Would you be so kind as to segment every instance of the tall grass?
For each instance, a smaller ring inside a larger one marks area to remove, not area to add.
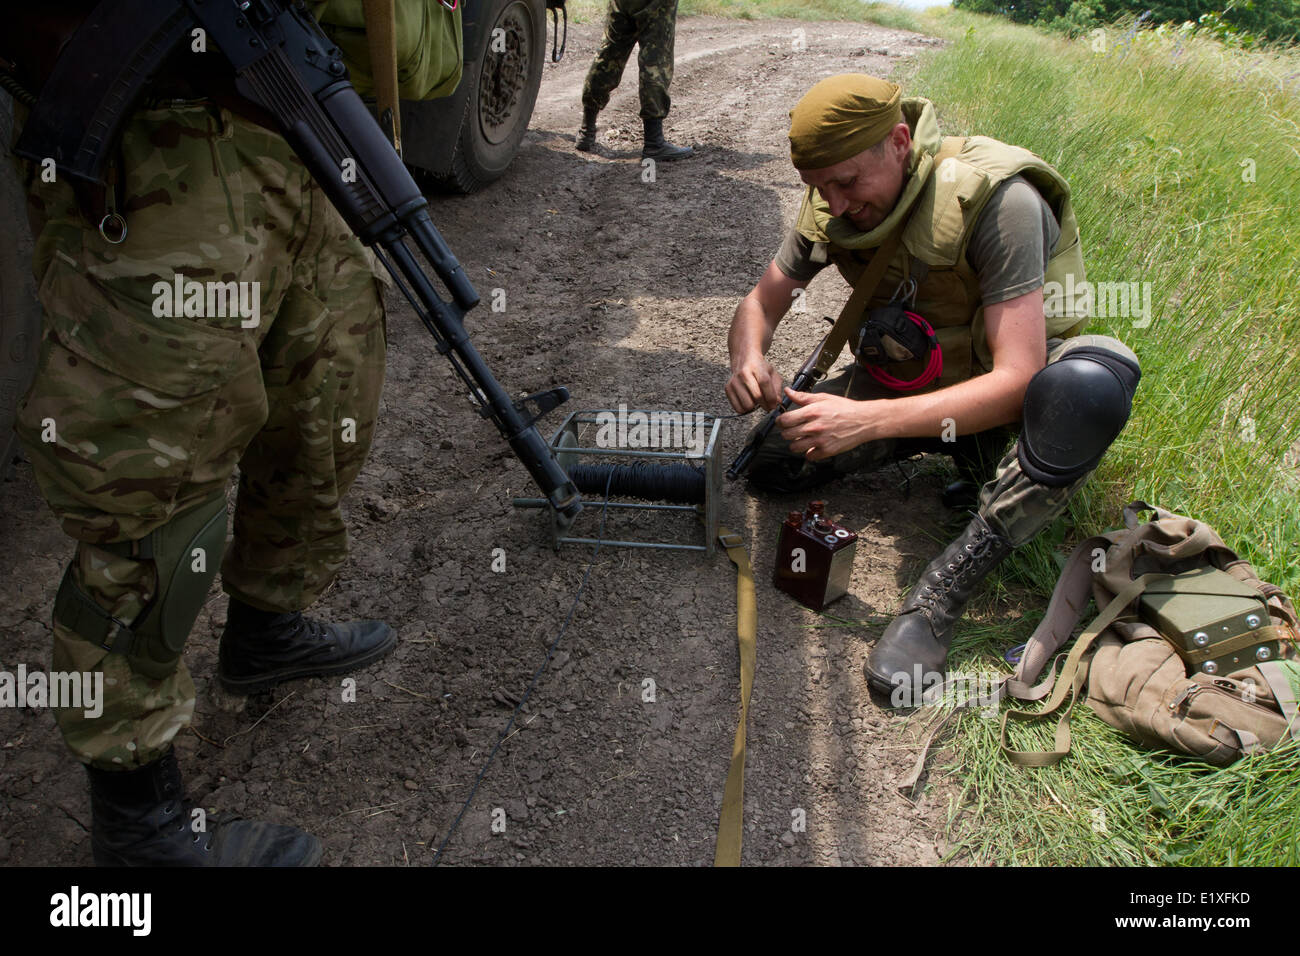
[[[923,62],[910,81],[911,91],[935,101],[946,131],[983,134],[1028,147],[1059,168],[1073,186],[1090,280],[1151,283],[1153,309],[1148,322],[1130,317],[1097,318],[1089,328],[1129,343],[1142,360],[1143,377],[1130,422],[1085,493],[1072,503],[1070,518],[1014,557],[1005,575],[1048,593],[1060,568],[1057,547],[1071,538],[1117,525],[1120,505],[1135,497],[1208,521],[1269,580],[1300,594],[1300,300],[1296,288],[1300,241],[1292,222],[1300,203],[1300,58],[1280,52],[1245,54],[1192,38],[1133,32],[1123,23],[1101,35],[1072,41],[995,20],[950,12],[931,20],[952,44]],[[953,769],[964,776],[967,803],[953,809],[954,828],[977,858],[1033,864],[1295,864],[1300,833],[1300,756],[1294,746],[1217,771],[1187,759],[1138,749],[1082,708],[1075,713],[1073,754],[1055,769],[1016,770],[999,753],[996,722],[966,719],[952,742]],[[953,668],[979,669],[1024,634],[968,624],[954,648]],[[1038,735],[1035,747],[1050,745],[1046,729]]]
[[[1213,44],[1141,33],[1121,49],[1122,28],[1112,30],[1107,53],[1094,52],[1090,38],[1070,41],[985,18],[948,14],[939,22],[966,26],[951,45],[928,60],[912,80],[911,91],[934,100],[948,131],[978,132],[1028,147],[1058,167],[1073,185],[1090,280],[1151,283],[1153,311],[1148,324],[1131,317],[1097,318],[1089,328],[1129,343],[1143,362],[1143,378],[1130,423],[1073,515],[1090,530],[1115,525],[1121,500],[1136,496],[1208,520],[1272,581],[1292,591],[1300,587],[1300,460],[1300,299],[1296,288],[1300,241],[1292,223],[1300,202],[1300,57],[1241,54]]]

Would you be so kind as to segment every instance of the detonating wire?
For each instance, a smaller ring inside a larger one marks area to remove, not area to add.
[[[620,465],[575,464],[566,469],[579,491],[597,493],[604,489],[607,497],[612,496],[635,498],[647,501],[667,501],[686,504],[701,504],[705,502],[706,474],[703,469],[688,465],[660,465],[652,463],[635,463]]]
[[[579,602],[602,546],[610,494],[609,484],[614,477],[612,473],[608,476],[602,506],[601,521],[594,550],[560,631],[548,647],[545,658],[536,670],[524,695],[516,706],[487,759],[477,776],[470,792],[446,835],[438,847],[430,865],[437,865],[442,852],[456,831],[463,817],[468,810],[484,777],[491,766],[501,745],[507,738],[521,710],[527,702],[536,686],[541,675],[549,663],[575,614]]]

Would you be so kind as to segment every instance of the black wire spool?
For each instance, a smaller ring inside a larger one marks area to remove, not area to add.
[[[706,475],[704,469],[686,465],[660,465],[649,463],[636,463],[620,465],[590,465],[576,464],[568,467],[568,473],[580,492],[604,497],[608,488],[609,497],[632,498],[651,502],[664,501],[682,504],[701,504],[705,503]]]

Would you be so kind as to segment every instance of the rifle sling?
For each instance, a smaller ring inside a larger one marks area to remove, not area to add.
[[[395,12],[393,0],[363,0],[363,10],[379,123],[398,154],[402,153],[398,72],[397,63]]]
[[[856,283],[853,290],[821,347],[821,351],[816,364],[815,379],[821,379],[828,373],[863,315],[867,303],[875,292],[893,258],[908,220],[903,219],[878,248]]]

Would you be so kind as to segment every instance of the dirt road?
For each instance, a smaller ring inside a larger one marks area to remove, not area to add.
[[[470,406],[410,311],[394,300],[383,416],[372,457],[348,500],[354,557],[317,610],[324,615],[384,617],[400,631],[402,643],[388,659],[357,676],[356,702],[344,702],[339,680],[300,681],[246,701],[223,696],[213,678],[226,598],[214,592],[185,651],[201,694],[193,729],[177,742],[192,794],[204,805],[301,825],[323,838],[328,865],[428,864],[569,606],[590,553],[582,547],[553,552],[540,513],[513,511],[510,496],[532,493],[523,470]],[[525,148],[505,179],[478,196],[438,201],[434,217],[485,299],[470,329],[497,376],[514,392],[567,384],[576,409],[627,406],[725,413],[726,332],[733,308],[768,264],[800,196],[783,139],[790,105],[819,77],[846,71],[889,73],[930,39],[852,24],[691,19],[680,24],[669,136],[698,148],[698,159],[657,168],[654,182],[643,182],[634,70],[601,118],[602,156],[574,152],[581,82],[599,36],[599,23],[573,26],[565,61],[549,66]],[[571,627],[442,859],[453,864],[706,864],[710,861],[738,702],[734,574],[724,556],[606,549],[599,557]],[[779,519],[802,499],[750,498],[739,485],[724,488],[723,521],[746,532],[758,579],[758,664],[750,716],[744,854],[746,864],[925,864],[939,861],[952,785],[938,778],[916,805],[894,791],[914,757],[906,727],[869,699],[860,670],[876,630],[831,625],[772,589],[769,583]],[[849,480],[826,491],[832,510],[861,535],[850,595],[830,610],[839,619],[887,616],[944,534],[943,469],[920,462],[907,489],[899,469]],[[64,754],[49,713],[0,709],[0,864],[90,863],[85,777]],[[0,504],[0,632],[3,669],[48,667],[50,607],[69,548],[33,490],[29,465],[20,465]],[[791,374],[820,335],[815,318],[836,312],[848,290],[837,276],[823,275],[808,290],[808,314],[787,320],[772,353],[777,366]],[[729,420],[724,431],[724,462],[741,446],[747,424]],[[505,571],[492,571],[494,548],[504,549]],[[495,289],[504,290],[504,312],[489,309]]]

